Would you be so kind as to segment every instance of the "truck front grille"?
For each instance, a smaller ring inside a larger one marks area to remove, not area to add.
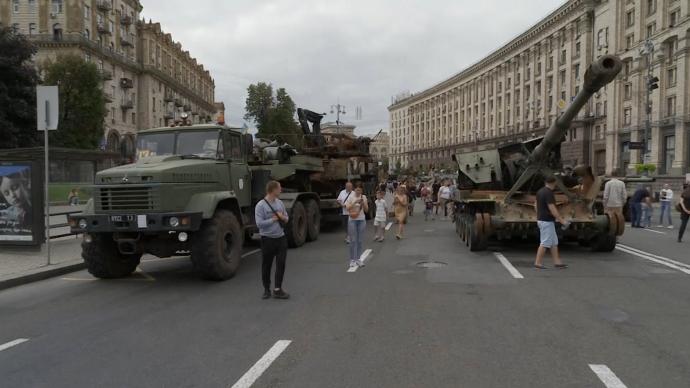
[[[97,209],[103,211],[119,212],[124,211],[152,211],[158,208],[159,201],[158,190],[154,190],[154,188],[149,186],[130,186],[126,187],[104,187],[98,189],[95,196],[95,204]]]

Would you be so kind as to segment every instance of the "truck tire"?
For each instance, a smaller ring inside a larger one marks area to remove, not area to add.
[[[238,268],[241,260],[241,253],[243,242],[243,232],[239,222],[233,212],[226,210],[217,210],[212,218],[203,222],[200,230],[193,235],[191,259],[195,268],[203,278],[211,280],[226,280],[232,277]]]
[[[591,244],[591,250],[595,252],[611,252],[615,249],[617,242],[616,236],[612,236],[608,233],[600,233],[592,239]]]
[[[321,217],[320,209],[316,200],[310,199],[306,203],[307,228],[306,241],[314,241],[318,239],[320,231]]]
[[[116,242],[112,238],[112,234],[91,234],[91,242],[82,242],[82,255],[89,273],[96,277],[104,279],[112,279],[126,277],[136,270],[140,262],[141,254],[124,255],[119,252]]]
[[[307,234],[307,218],[306,211],[303,204],[300,202],[295,202],[292,209],[292,213],[285,231],[287,236],[288,244],[289,248],[294,248],[302,246],[305,243]]]

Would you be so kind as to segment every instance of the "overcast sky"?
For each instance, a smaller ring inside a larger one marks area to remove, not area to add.
[[[144,7],[142,17],[161,22],[162,28],[210,70],[216,84],[216,100],[225,102],[227,123],[242,126],[247,85],[263,80],[286,89],[299,107],[329,113],[331,105],[339,101],[348,108],[343,121],[357,125],[358,134],[374,133],[388,127],[388,107],[392,96],[406,90],[414,92],[424,89],[464,69],[525,30],[562,4],[565,0],[411,0],[330,0],[141,0]],[[362,120],[355,120],[356,106],[362,106]],[[334,116],[329,114],[324,121],[335,121]]]

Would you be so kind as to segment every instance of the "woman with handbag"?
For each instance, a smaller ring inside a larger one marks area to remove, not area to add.
[[[279,198],[282,190],[280,183],[276,181],[271,181],[267,184],[265,198],[258,202],[255,208],[255,218],[261,239],[262,265],[262,281],[264,289],[263,300],[272,297],[278,299],[289,299],[289,294],[284,291],[282,286],[286,262],[288,245],[284,230],[289,220],[285,206]],[[274,290],[271,294],[271,272],[274,259],[276,263]]]
[[[348,225],[348,229],[351,241],[349,249],[350,267],[359,266],[364,266],[364,264],[360,259],[363,248],[363,244],[366,227],[366,219],[365,215],[368,211],[368,202],[366,196],[363,195],[363,189],[360,183],[353,193],[345,203],[349,218]]]
[[[408,198],[405,186],[399,186],[395,195],[393,205],[394,205],[395,217],[397,221],[398,225],[398,231],[396,235],[396,239],[400,240],[402,238],[404,231],[404,225],[407,221],[408,213],[408,204],[409,206]]]

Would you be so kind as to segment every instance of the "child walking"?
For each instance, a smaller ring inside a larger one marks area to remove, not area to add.
[[[374,241],[383,242],[384,238],[385,228],[387,220],[387,216],[388,208],[386,202],[384,198],[385,192],[383,191],[377,191],[377,198],[375,202],[376,208],[376,213],[374,223],[375,229],[376,227],[376,232]]]

